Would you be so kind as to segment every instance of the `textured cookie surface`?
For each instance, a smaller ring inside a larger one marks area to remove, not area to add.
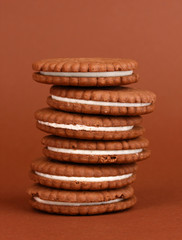
[[[108,116],[89,115],[72,113],[65,112],[59,111],[49,108],[46,108],[39,110],[35,113],[35,117],[37,121],[37,126],[40,130],[56,135],[63,137],[71,138],[86,139],[105,140],[128,139],[134,138],[142,135],[144,131],[143,127],[137,125],[141,123],[141,117],[137,116],[134,117]]]
[[[100,190],[105,189],[120,188],[123,186],[130,184],[135,180],[136,176],[137,165],[133,163],[134,164],[118,165],[92,165],[68,163],[63,163],[59,162],[46,158],[40,158],[32,162],[32,170],[30,175],[33,180],[37,183],[47,186],[55,188],[67,189],[74,190]]]
[[[42,75],[42,74],[35,72],[37,73],[33,73],[33,80],[40,83],[51,84],[55,85],[70,86],[95,86],[103,87],[104,86],[118,86],[125,85],[138,82],[139,79],[139,75],[134,73],[133,74],[129,76],[115,77],[64,77],[56,76]]]
[[[56,136],[49,135],[43,138],[42,143],[44,146],[43,152],[45,156],[61,161],[82,163],[93,164],[123,163],[127,163],[145,159],[150,156],[150,151],[146,149],[149,145],[149,141],[143,137],[139,137],[131,140],[113,141],[91,141],[63,138]]]
[[[154,105],[156,100],[156,96],[153,92],[145,90],[129,88],[124,87],[104,88],[79,88],[69,87],[53,86],[50,91],[51,96],[48,97],[47,102],[50,106],[64,111],[91,114],[114,115],[139,115],[149,113],[154,110]]]
[[[134,194],[133,188],[131,186],[127,186],[119,189],[110,190],[94,191],[76,191],[58,190],[45,187],[38,185],[36,185],[29,188],[28,193],[30,197],[30,204],[36,209],[47,212],[52,213],[62,214],[69,215],[88,215],[99,214],[108,212],[112,212],[119,211],[132,207],[136,202],[136,197],[132,194]]]
[[[132,72],[137,68],[137,61],[129,59],[109,58],[58,58],[56,59],[48,59],[35,62],[32,66],[36,73],[33,73],[33,79],[38,82],[43,83],[58,85],[81,86],[116,86],[128,84],[133,83],[138,81],[139,75]]]
[[[33,70],[36,71],[58,72],[97,72],[116,71],[120,71],[131,70],[136,69],[138,63],[134,60],[129,59],[113,58],[56,58],[54,59],[47,59],[38,61],[33,63],[32,66]]]

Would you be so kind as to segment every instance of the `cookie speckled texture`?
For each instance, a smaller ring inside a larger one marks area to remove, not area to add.
[[[47,186],[55,188],[67,189],[72,190],[98,190],[107,189],[120,188],[124,186],[132,183],[136,179],[136,175],[137,165],[133,163],[134,164],[118,165],[96,165],[76,164],[72,163],[72,164],[57,162],[47,158],[40,158],[32,162],[32,166],[31,177],[35,182]]]
[[[51,107],[65,111],[70,112],[74,112],[90,114],[113,115],[129,115],[131,116],[136,115],[140,115],[149,113],[153,111],[156,99],[156,96],[153,92],[145,90],[129,88],[124,87],[110,88],[79,88],[67,87],[53,86],[50,91],[51,96],[48,97],[47,102]]]
[[[114,212],[124,210],[133,206],[136,202],[136,197],[132,194],[134,194],[134,190],[131,186],[127,186],[119,189],[110,190],[96,191],[74,191],[58,190],[45,187],[38,185],[36,185],[29,188],[28,193],[30,197],[30,203],[33,208],[50,213],[54,213],[68,215],[89,215],[100,214],[110,212]],[[39,202],[35,200],[36,196],[42,200],[45,200],[58,202],[81,203],[89,203],[109,201],[117,199],[121,199],[123,201],[112,203],[96,205],[74,206],[69,206],[51,205]]]
[[[40,75],[42,74],[35,72],[37,73],[33,73],[33,80],[40,83],[57,85],[68,86],[78,86],[82,87],[91,86],[96,86],[100,87],[109,86],[118,86],[125,85],[138,82],[139,79],[139,75],[135,73],[129,76],[117,77],[88,77],[66,77],[52,76]]]
[[[138,63],[134,60],[129,59],[109,58],[58,58],[54,59],[48,59],[35,62],[32,66],[34,71],[38,71],[33,74],[33,79],[38,82],[43,83],[58,85],[81,86],[117,86],[121,85],[130,84],[138,81],[139,75],[134,73],[128,76],[104,77],[66,77],[43,75],[39,73],[40,71],[47,72],[78,72],[76,73],[83,72],[81,73],[90,72],[112,72],[125,71],[136,70]]]
[[[41,143],[45,146],[43,150],[44,155],[53,159],[60,160],[58,161],[72,162],[92,164],[100,164],[117,163],[115,164],[122,163],[128,163],[146,159],[150,156],[150,150],[146,149],[149,145],[149,141],[143,137],[136,138],[131,140],[113,141],[91,141],[63,138],[56,136],[51,136],[51,135],[43,138]],[[122,150],[139,150],[142,149],[142,151],[140,152],[123,154],[123,153],[118,154],[117,151]],[[102,154],[98,154],[97,151],[102,151]],[[78,150],[83,150],[83,153],[79,152],[78,154]],[[107,151],[115,151],[112,153]],[[84,150],[88,151],[85,154]],[[66,152],[64,151],[69,150]]]
[[[135,138],[143,134],[144,128],[137,125],[141,123],[141,117],[139,116],[132,117],[110,116],[88,115],[82,114],[71,113],[60,111],[55,110],[50,108],[39,109],[35,114],[35,117],[37,121],[37,126],[40,130],[56,135],[63,137],[70,138],[86,139],[95,140],[107,140],[128,139]],[[132,129],[124,131],[114,131],[116,130],[109,131],[87,130],[89,131],[77,129],[67,129],[62,126],[61,128],[57,127],[54,127],[40,123],[41,122],[51,123],[71,125],[78,126],[78,125],[90,127],[102,127],[106,128],[111,127],[119,127],[134,126]]]
[[[32,66],[33,70],[36,71],[58,72],[97,72],[116,71],[123,71],[136,69],[138,63],[134,60],[129,59],[113,58],[55,58],[53,59],[47,59],[38,61],[33,63]]]

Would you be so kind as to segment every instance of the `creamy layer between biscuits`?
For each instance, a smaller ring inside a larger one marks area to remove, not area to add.
[[[127,131],[131,130],[134,126],[128,126],[112,127],[100,127],[90,126],[75,124],[77,125],[70,124],[66,124],[52,123],[38,120],[38,123],[44,125],[55,128],[60,128],[72,130],[76,130],[93,131],[106,131],[110,132],[119,131]]]
[[[101,132],[103,131],[108,132],[123,131],[127,131],[131,130],[134,126],[130,126],[114,127],[98,127],[82,125],[76,124],[77,125],[70,124],[54,123],[46,122],[38,120],[38,123],[51,127],[56,128],[62,128],[72,130],[82,131],[80,130],[87,131],[94,131]]]
[[[61,153],[73,154],[90,155],[119,155],[136,154],[142,152],[143,150],[142,148],[138,149],[134,149],[120,150],[92,150],[76,149],[72,149],[60,148],[47,146],[47,149],[54,152]]]
[[[42,75],[50,76],[67,77],[118,77],[129,76],[133,74],[133,70],[128,70],[130,71],[120,71],[104,72],[48,72],[40,71],[39,73]]]
[[[151,105],[151,103],[128,103],[114,102],[98,101],[89,100],[77,99],[63,97],[52,95],[51,96],[52,99],[57,101],[69,103],[73,103],[89,105],[102,106],[119,107],[142,107]]]
[[[49,205],[64,206],[87,206],[102,205],[114,203],[115,203],[125,200],[122,198],[106,201],[96,202],[91,202],[87,203],[87,202],[82,203],[76,202],[62,202],[56,201],[44,200],[38,197],[34,197],[34,200],[40,203]]]
[[[133,174],[134,173],[125,174],[117,176],[113,176],[97,177],[74,177],[62,176],[54,175],[43,173],[36,171],[35,172],[36,175],[50,179],[64,181],[69,181],[86,182],[108,182],[122,180],[126,179],[132,176]]]

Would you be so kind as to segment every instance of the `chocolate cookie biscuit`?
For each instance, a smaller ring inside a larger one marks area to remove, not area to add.
[[[131,116],[136,115],[140,115],[152,112],[154,109],[155,102],[156,100],[156,96],[153,92],[145,90],[128,88],[124,87],[104,88],[77,88],[69,87],[53,86],[50,91],[51,96],[48,97],[47,102],[50,106],[64,111],[90,114],[113,115],[129,115]]]
[[[110,116],[105,116],[89,115],[70,113],[59,111],[49,108],[46,108],[39,110],[35,113],[35,117],[37,121],[37,127],[42,130],[49,133],[63,137],[72,138],[84,139],[105,140],[128,139],[134,138],[142,135],[144,131],[143,127],[137,125],[141,123],[141,117],[139,116],[132,117]]]
[[[54,213],[68,215],[91,215],[124,210],[133,206],[136,202],[136,198],[134,195],[134,191],[131,186],[127,186],[119,189],[98,191],[73,191],[53,189],[45,187],[38,185],[36,185],[29,188],[28,193],[30,197],[30,203],[33,208],[50,213]]]
[[[42,141],[43,145],[45,146],[43,150],[44,155],[53,159],[61,161],[82,163],[93,164],[123,163],[127,163],[145,159],[150,156],[150,150],[146,149],[149,145],[149,141],[143,137],[139,137],[131,140],[113,141],[96,141],[82,140],[63,138],[56,136],[49,135],[43,138]]]
[[[52,159],[44,158],[42,157],[32,162],[32,166],[31,177],[35,182],[47,186],[55,188],[67,189],[72,190],[99,190],[117,188],[130,184],[135,180],[136,176],[137,165],[135,163],[131,164],[119,165],[91,165],[71,163],[63,163],[51,160]]]
[[[38,82],[43,83],[58,85],[77,86],[116,86],[128,84],[132,83],[137,82],[139,77],[138,74],[135,74],[134,71],[137,67],[137,62],[133,60],[129,59],[111,58],[57,58],[55,59],[48,59],[35,62],[32,66],[34,71],[37,71],[33,75],[33,79]]]

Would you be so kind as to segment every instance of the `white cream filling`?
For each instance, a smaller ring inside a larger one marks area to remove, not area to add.
[[[64,181],[69,181],[86,182],[105,182],[110,181],[108,182],[115,181],[126,179],[132,176],[133,174],[134,173],[125,174],[117,176],[98,177],[76,177],[60,176],[47,174],[36,171],[35,170],[35,174],[40,176],[43,177],[50,179]]]
[[[84,104],[89,105],[102,106],[125,107],[142,107],[151,105],[151,103],[129,103],[113,102],[96,101],[91,100],[75,99],[71,98],[61,97],[53,95],[51,95],[51,98],[58,101],[62,102],[73,103]]]
[[[143,151],[143,149],[136,149],[120,150],[90,150],[74,149],[70,149],[60,148],[52,147],[48,146],[47,149],[54,152],[63,153],[73,154],[90,155],[121,155],[134,154],[139,153]]]
[[[116,77],[129,76],[133,74],[133,70],[128,70],[130,71],[120,71],[104,72],[48,72],[40,71],[39,73],[42,75],[51,76],[68,77]]]
[[[93,131],[106,131],[110,132],[117,131],[126,131],[130,130],[135,126],[129,126],[113,127],[98,127],[82,125],[75,124],[77,125],[69,124],[62,124],[46,122],[38,120],[38,123],[51,127],[56,128],[60,128],[72,130],[76,130]]]
[[[39,197],[34,197],[34,200],[40,203],[45,204],[51,205],[62,206],[86,206],[101,205],[115,203],[125,200],[122,198],[106,201],[97,202],[93,202],[85,203],[87,202],[82,203],[70,202],[65,202],[53,201],[40,199]]]

